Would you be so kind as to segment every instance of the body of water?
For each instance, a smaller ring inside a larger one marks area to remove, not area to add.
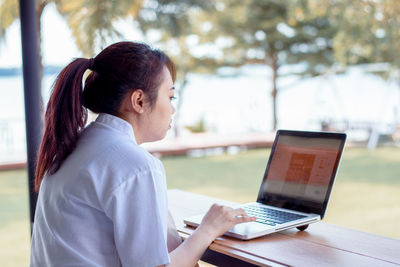
[[[300,80],[296,77],[287,77],[279,79],[278,108],[278,128],[288,129],[319,130],[322,121],[358,123],[370,124],[388,131],[400,122],[400,92],[397,81],[385,81],[377,76],[363,73],[360,69],[354,68],[344,74],[324,76],[308,79]],[[234,134],[250,132],[270,132],[272,128],[272,112],[271,83],[269,70],[261,65],[241,68],[240,74],[222,77],[209,75],[190,75],[188,84],[184,91],[180,113],[180,126],[192,125],[203,119],[208,131],[224,134]],[[2,76],[0,80],[0,163],[25,160],[25,134],[23,88],[22,76]],[[45,75],[43,85],[43,95],[46,102],[56,75]]]

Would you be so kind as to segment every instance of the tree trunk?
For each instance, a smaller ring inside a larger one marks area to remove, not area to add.
[[[175,138],[179,137],[180,135],[180,116],[181,108],[183,101],[183,96],[185,88],[187,84],[187,80],[186,75],[187,77],[187,72],[184,72],[183,76],[182,74],[183,79],[179,87],[179,89],[177,92],[177,102],[175,114],[174,119],[174,134]]]
[[[273,109],[273,130],[276,130],[278,121],[277,120],[277,98],[278,90],[277,86],[278,70],[279,68],[277,60],[277,55],[273,55],[272,59],[272,63],[271,65],[273,73],[272,81],[273,85],[271,95],[272,95]]]
[[[36,13],[36,17],[37,39],[38,43],[37,46],[38,52],[37,50],[39,61],[38,71],[39,75],[39,85],[41,97],[40,100],[40,105],[42,113],[44,114],[44,107],[42,91],[43,70],[42,54],[41,45],[41,16],[46,5],[47,5],[47,1],[44,1],[37,5]]]

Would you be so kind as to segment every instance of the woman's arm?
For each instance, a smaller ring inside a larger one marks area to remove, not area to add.
[[[168,220],[167,237],[167,241],[168,251],[169,253],[176,249],[183,241],[181,237],[179,235],[177,231],[175,223],[170,211],[168,211]]]
[[[171,263],[167,266],[195,266],[197,262],[214,239],[223,234],[237,224],[256,220],[256,217],[248,217],[245,213],[243,209],[235,209],[225,206],[214,204],[204,217],[200,225],[193,233],[193,234],[174,250],[170,254]]]

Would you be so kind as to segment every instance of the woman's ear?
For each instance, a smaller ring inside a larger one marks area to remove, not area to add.
[[[138,113],[143,113],[145,108],[145,96],[144,92],[140,89],[139,89],[132,91],[130,98],[130,104],[133,109],[134,110]]]

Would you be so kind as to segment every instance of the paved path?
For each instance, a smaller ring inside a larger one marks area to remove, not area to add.
[[[158,156],[165,156],[186,155],[201,150],[205,150],[220,149],[227,150],[231,148],[249,149],[252,148],[271,147],[273,142],[274,133],[267,134],[255,133],[228,135],[219,135],[207,133],[201,134],[194,134],[177,138],[166,139],[156,142],[150,143],[146,143],[141,146],[145,147],[150,152]]]
[[[176,138],[167,138],[157,142],[147,143],[141,145],[151,153],[158,157],[165,156],[189,155],[191,154],[202,155],[207,154],[205,152],[213,150],[221,150],[228,151],[231,149],[246,149],[266,147],[271,147],[273,142],[274,133],[252,133],[229,135],[220,135],[208,133],[201,133],[197,134],[192,134]],[[23,160],[19,161],[3,163],[0,163],[0,170],[18,169],[26,167],[26,162]]]

